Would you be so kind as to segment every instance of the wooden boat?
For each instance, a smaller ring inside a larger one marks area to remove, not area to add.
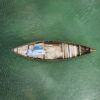
[[[72,43],[57,42],[51,41],[38,41],[30,43],[29,43],[25,45],[20,46],[13,49],[11,50],[14,52],[27,58],[37,59],[46,60],[62,59],[66,59],[75,57],[87,54],[91,52],[96,51],[94,48],[90,48],[85,46]]]

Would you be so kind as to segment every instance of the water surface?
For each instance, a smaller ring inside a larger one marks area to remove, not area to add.
[[[0,100],[99,100],[100,98],[100,52],[99,54],[100,48],[100,4],[99,0],[73,0],[75,1],[69,0],[0,0]],[[19,56],[18,56],[11,52],[11,49],[18,46],[35,40],[55,40],[67,42],[72,42],[81,44],[96,48],[97,50],[96,52],[88,55],[77,58],[71,60],[46,62],[44,61],[31,61]]]

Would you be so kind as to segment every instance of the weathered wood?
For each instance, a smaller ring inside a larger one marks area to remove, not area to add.
[[[64,60],[65,56],[65,46],[63,42],[62,44],[62,57]]]
[[[32,58],[36,59],[47,60],[60,59],[64,59],[71,58],[79,56],[84,55],[93,51],[95,51],[95,49],[80,45],[69,43],[60,42],[46,41],[42,41],[44,42],[37,41],[39,42],[34,42],[18,47],[13,49],[14,52],[20,55],[24,56],[28,58]],[[46,53],[42,55],[42,54],[36,57],[32,56],[31,57],[27,55],[28,50],[34,48],[34,47],[37,43],[38,44],[42,46],[45,52]]]

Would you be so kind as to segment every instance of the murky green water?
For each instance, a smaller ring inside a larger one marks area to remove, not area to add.
[[[98,0],[0,0],[0,100],[99,100],[100,98],[100,1]],[[96,52],[85,56],[70,60],[62,61],[54,61],[50,62],[40,61],[31,61],[24,58],[16,55],[10,51],[10,49],[23,44],[33,41],[35,40],[57,40],[61,41],[72,42],[86,45],[92,47],[96,48],[97,50]]]

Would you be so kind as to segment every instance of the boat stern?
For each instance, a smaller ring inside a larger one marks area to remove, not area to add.
[[[94,48],[90,48],[90,52],[95,52],[97,50]]]
[[[83,47],[82,45],[81,50],[82,55],[90,53],[96,51],[96,49],[95,48],[91,48],[84,46]]]

